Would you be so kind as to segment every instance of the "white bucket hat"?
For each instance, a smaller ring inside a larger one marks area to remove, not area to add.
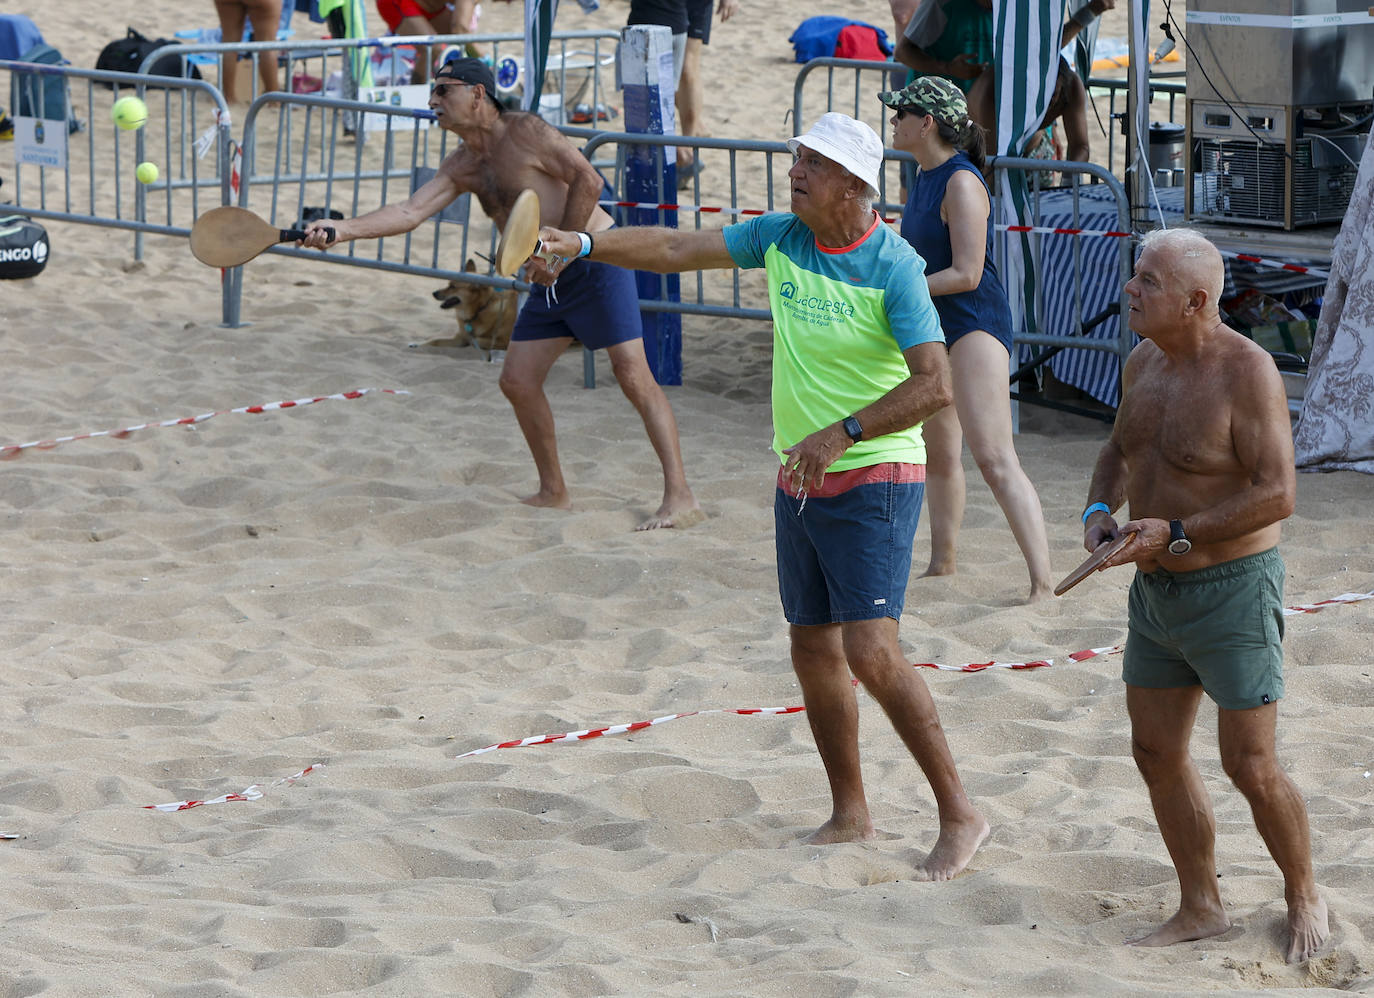
[[[793,137],[786,144],[795,155],[799,146],[804,145],[837,163],[866,183],[873,192],[877,192],[884,155],[884,147],[876,132],[866,124],[839,112],[827,112],[820,117],[806,134]]]

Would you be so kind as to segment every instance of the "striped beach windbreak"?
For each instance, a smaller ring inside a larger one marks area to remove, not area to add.
[[[1020,156],[1030,138],[1039,127],[1054,89],[1066,5],[1060,0],[994,0],[994,36],[998,53],[996,99],[998,130],[996,155]],[[1017,329],[1050,332],[1067,330],[1035,330],[1036,277],[1032,265],[1028,234],[1006,239],[1005,280]],[[1010,170],[1000,176],[1000,224],[1016,225],[1031,223],[1025,173]],[[1144,36],[1149,14],[1149,0],[1122,0],[1134,8],[1130,13],[1138,37],[1131,40],[1131,51],[1143,54],[1130,65],[1131,84],[1139,94],[1148,95],[1148,65]],[[1081,71],[1091,65],[1091,44],[1096,40],[1096,21],[1090,30],[1080,33],[1073,61]],[[1075,10],[1084,5],[1083,0],[1070,0],[1068,6]],[[1053,289],[1040,288],[1042,293],[1054,293]],[[1127,163],[1135,161],[1128,149]]]
[[[526,110],[538,112],[545,70],[555,17],[557,12],[558,0],[525,0],[525,40],[524,69]]]
[[[1039,126],[1054,89],[1065,10],[1061,0],[994,0],[994,36],[998,53],[996,94],[998,155],[1018,156]],[[1025,330],[1034,328],[1035,277],[1030,261],[1030,241],[1024,233],[1019,238],[1007,237],[1004,281],[1011,304],[1015,329]],[[1026,173],[1008,170],[1000,175],[1001,225],[1028,224]]]

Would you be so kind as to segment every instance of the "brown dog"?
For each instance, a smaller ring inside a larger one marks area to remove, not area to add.
[[[429,340],[424,346],[447,347],[460,347],[472,344],[490,355],[494,351],[508,349],[518,310],[518,293],[513,290],[452,280],[446,286],[433,292],[433,296],[444,310],[452,310],[460,330],[453,338]],[[469,260],[465,266],[465,272],[476,273],[475,261]]]

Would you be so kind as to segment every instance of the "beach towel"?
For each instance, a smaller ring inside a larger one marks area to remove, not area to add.
[[[894,51],[884,31],[867,23],[840,16],[817,16],[805,19],[789,38],[794,48],[796,62],[805,63],[815,58],[839,55],[837,49],[841,34],[846,28],[856,27],[870,35],[881,54],[875,58],[884,58]],[[848,45],[861,46],[867,51],[867,44],[850,41]],[[874,58],[865,55],[858,58]]]

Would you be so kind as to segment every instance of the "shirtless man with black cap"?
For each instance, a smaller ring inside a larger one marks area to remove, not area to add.
[[[632,272],[584,259],[559,272],[554,291],[552,274],[537,257],[528,264],[527,277],[543,287],[533,289],[519,315],[500,377],[500,387],[511,403],[539,474],[539,490],[522,501],[537,506],[571,509],[571,499],[558,459],[554,418],[543,388],[546,375],[574,337],[588,348],[606,348],[618,384],[639,413],[664,471],[662,504],[638,529],[690,526],[704,518],[685,477],[676,422],[668,399],[648,368]],[[480,60],[460,57],[439,68],[429,102],[439,125],[460,137],[463,143],[442,161],[434,178],[404,200],[352,219],[329,222],[336,234],[330,243],[322,225],[311,225],[303,245],[323,249],[346,240],[388,236],[411,231],[467,191],[475,194],[487,216],[502,230],[518,194],[532,188],[539,197],[542,225],[597,233],[613,226],[612,218],[597,204],[603,189],[602,177],[561,134],[535,114],[505,109],[498,101],[492,69]]]

